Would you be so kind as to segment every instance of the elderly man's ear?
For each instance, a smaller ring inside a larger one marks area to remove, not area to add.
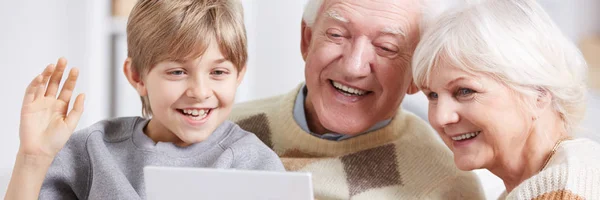
[[[414,81],[411,81],[410,85],[407,90],[407,94],[411,95],[416,93],[420,91],[416,84],[415,85]]]
[[[302,56],[305,62],[308,52],[309,46],[311,42],[312,36],[312,29],[309,27],[307,25],[304,20],[302,20],[301,25],[301,50]]]

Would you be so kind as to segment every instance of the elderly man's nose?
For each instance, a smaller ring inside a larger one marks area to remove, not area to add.
[[[347,54],[344,59],[345,59],[344,67],[348,73],[354,76],[360,77],[367,76],[371,71],[371,64],[373,60],[373,53],[374,51],[372,46],[369,41],[365,38],[358,38],[351,46]]]

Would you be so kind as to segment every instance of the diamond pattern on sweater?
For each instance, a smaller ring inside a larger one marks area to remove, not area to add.
[[[403,185],[400,174],[398,171],[398,167],[394,144],[390,144],[362,151],[341,157],[347,177],[347,181],[349,186],[350,194],[352,196],[371,189],[395,185]]]
[[[297,171],[301,169],[310,164],[320,160],[327,159],[325,158],[320,158],[303,152],[297,149],[293,149],[287,151],[282,155],[280,157],[287,171]]]
[[[264,143],[270,148],[271,148],[272,150],[273,146],[271,138],[271,131],[269,127],[269,121],[267,117],[264,113],[259,113],[261,114],[254,115],[248,118],[236,122],[241,128],[245,130],[253,133]]]

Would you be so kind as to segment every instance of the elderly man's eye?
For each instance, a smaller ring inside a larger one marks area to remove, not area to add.
[[[341,30],[335,29],[330,29],[326,31],[326,34],[329,39],[335,41],[339,41],[345,37],[343,32]]]
[[[332,34],[328,34],[332,37],[337,37],[335,38],[339,37],[343,37],[342,36],[341,34],[334,33],[330,33]]]
[[[387,52],[394,53],[396,52],[396,50],[392,48],[384,47],[380,47],[381,49]]]
[[[384,56],[394,56],[398,53],[398,49],[396,46],[389,44],[383,44],[381,45],[376,45],[377,50],[376,50],[379,55]]]

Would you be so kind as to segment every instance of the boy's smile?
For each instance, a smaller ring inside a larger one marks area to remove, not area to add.
[[[175,109],[180,112],[186,121],[192,126],[196,126],[204,124],[208,119],[210,115],[211,111],[215,108],[186,108],[182,109]]]

